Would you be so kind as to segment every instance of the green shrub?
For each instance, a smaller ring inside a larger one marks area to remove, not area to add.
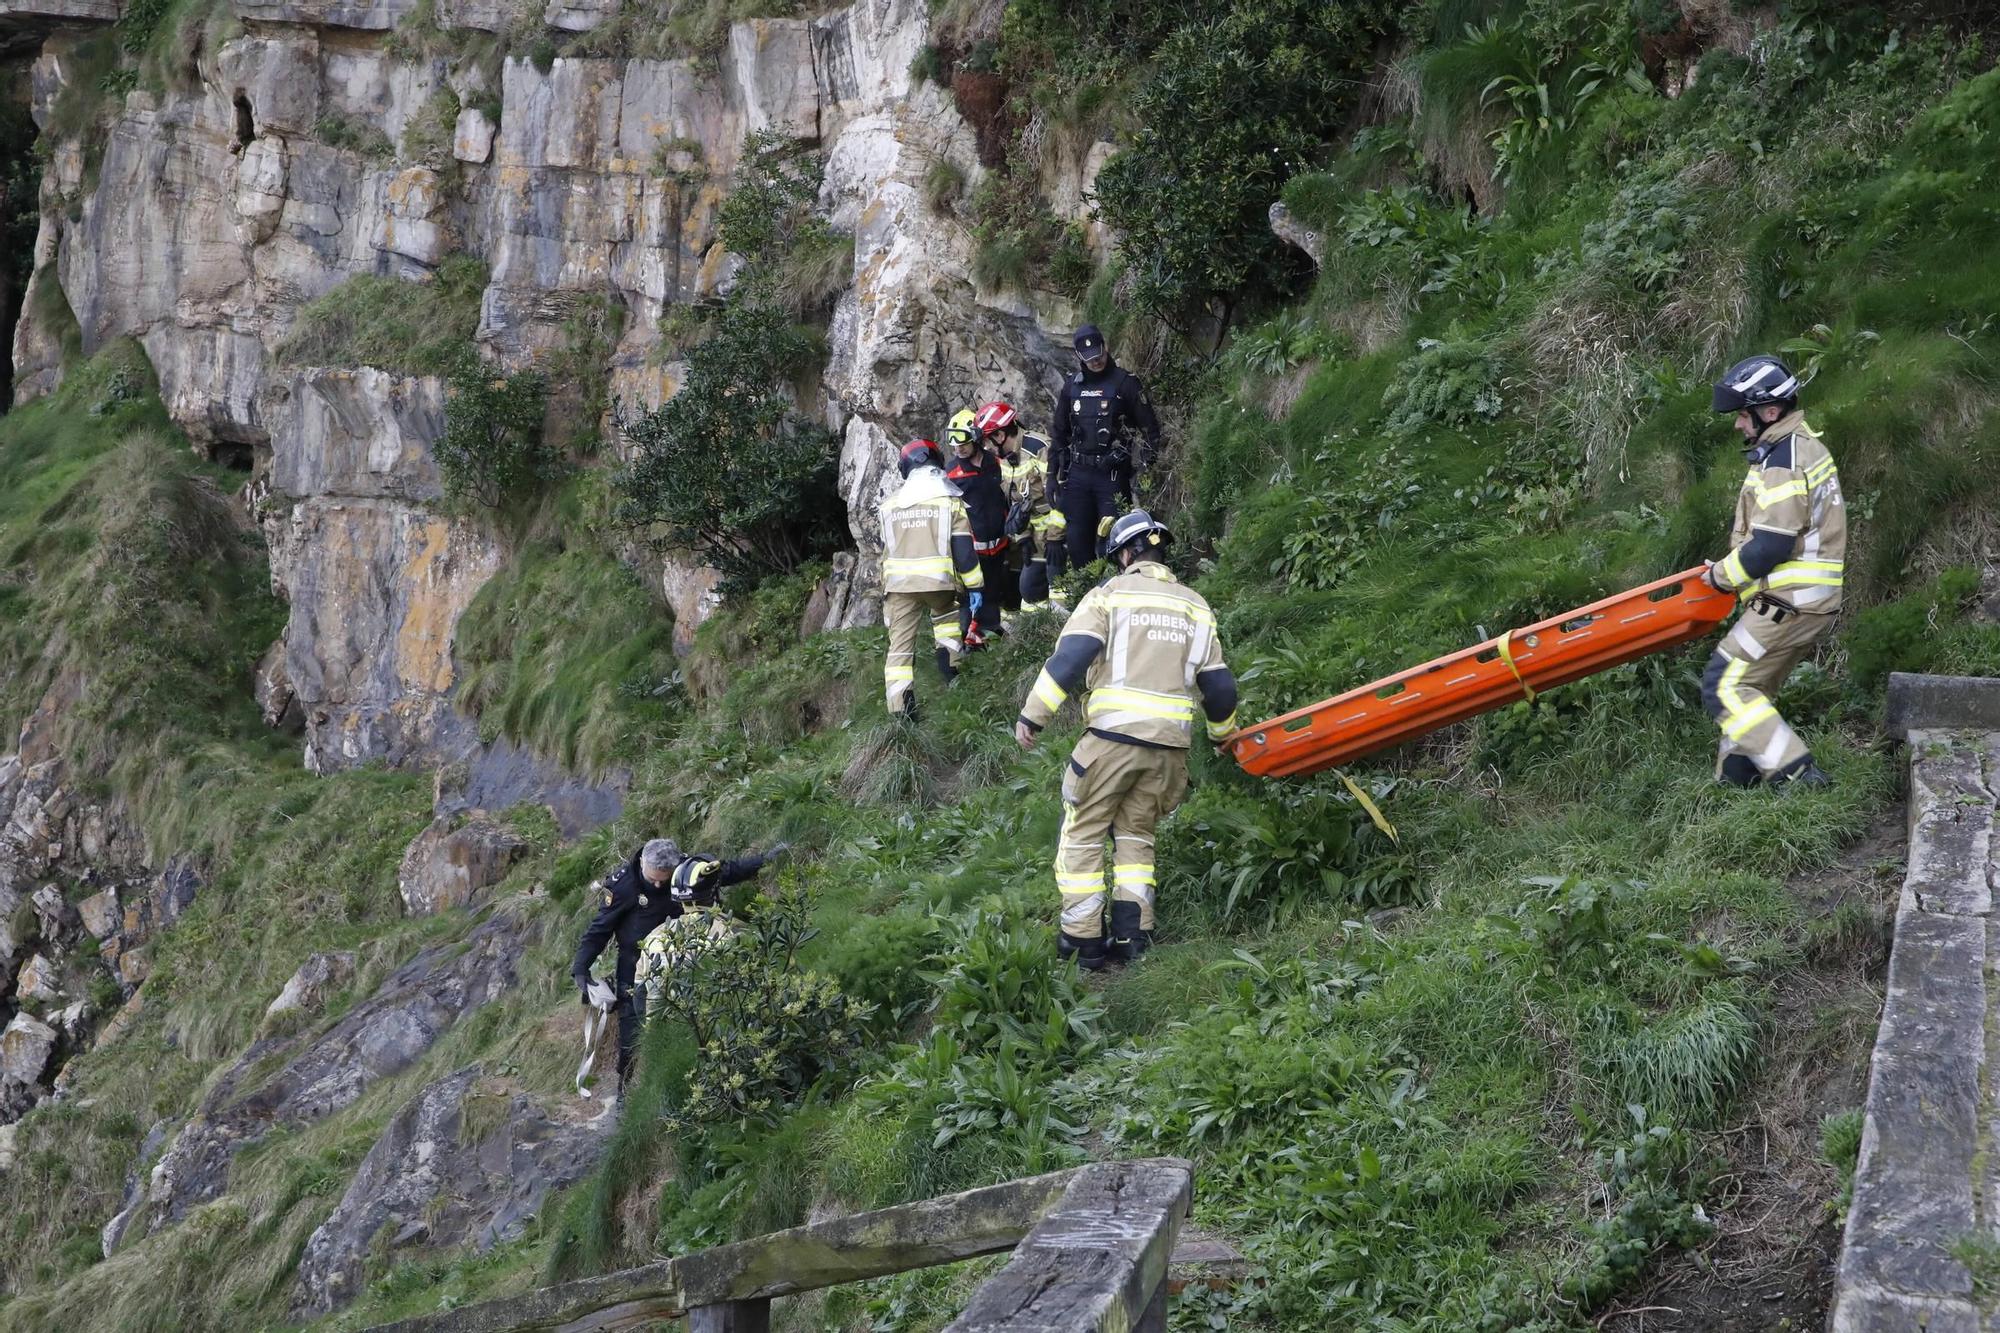
[[[531,370],[505,375],[486,365],[475,349],[467,345],[454,356],[447,377],[446,428],[434,447],[445,495],[455,503],[497,508],[527,497],[561,476],[566,466],[559,452],[544,441],[544,425],[547,389],[545,377]]]
[[[1849,673],[1858,687],[1871,693],[1883,686],[1890,672],[1926,672],[1932,670],[1944,648],[1944,631],[1961,620],[1981,592],[1978,571],[1958,567],[1893,601],[1864,609],[1854,616],[1845,636]]]
[[[710,323],[711,335],[688,352],[686,375],[678,392],[661,407],[622,424],[633,458],[618,479],[621,521],[652,528],[663,545],[690,551],[724,573],[726,595],[741,595],[769,576],[786,574],[826,554],[845,534],[845,516],[831,482],[837,445],[831,431],[799,410],[783,382],[810,370],[820,354],[816,340],[793,325],[784,311],[745,302],[731,302]]]
[[[477,334],[481,299],[488,280],[487,265],[472,255],[456,254],[444,258],[433,280],[422,284],[368,274],[353,275],[304,307],[274,355],[285,366],[372,366],[400,374],[437,375],[451,371]]]
[[[381,129],[363,120],[338,113],[329,113],[321,116],[314,126],[314,138],[328,147],[354,152],[365,158],[380,162],[392,161],[395,156],[395,145]]]
[[[1195,19],[1163,42],[1131,107],[1140,128],[1097,178],[1098,207],[1119,238],[1119,251],[1137,278],[1135,299],[1150,312],[1179,315],[1234,304],[1246,295],[1272,288],[1291,261],[1268,228],[1267,211],[1289,177],[1309,167],[1350,102],[1366,52],[1394,26],[1396,7],[1363,0],[1322,7],[1295,0],[1273,0]]]
[[[811,224],[824,164],[819,155],[775,130],[759,130],[747,135],[741,151],[738,170],[730,193],[716,212],[717,236],[729,250],[755,266],[767,266],[784,254],[801,229]]]
[[[1281,923],[1340,903],[1375,907],[1397,901],[1407,891],[1409,867],[1401,858],[1385,854],[1386,843],[1359,805],[1326,789],[1292,789],[1267,798],[1220,784],[1203,785],[1163,826],[1159,849],[1165,910],[1177,918],[1186,913],[1206,928]]]
[[[402,159],[413,164],[455,171],[458,165],[454,153],[457,121],[461,108],[459,97],[447,87],[433,94],[404,125],[401,151]]]
[[[965,1051],[986,1054],[1011,1046],[1045,1062],[1088,1052],[1099,1043],[1097,1021],[1103,1011],[1082,986],[1075,967],[1058,961],[1047,927],[1010,923],[980,908],[964,915],[944,922],[934,949],[943,969],[924,975],[935,991],[930,1012],[937,1027],[954,1034]]]
[[[1460,429],[1499,417],[1503,409],[1499,367],[1489,347],[1475,340],[1444,341],[1421,339],[1418,353],[1399,366],[1396,378],[1382,400],[1389,413],[1383,428],[1393,434],[1414,435],[1433,425]]]
[[[1041,196],[1031,172],[1018,170],[989,172],[974,191],[965,211],[974,237],[973,274],[976,284],[990,291],[1047,288],[1075,298],[1088,284],[1091,265],[1079,230],[1059,223]]]
[[[760,901],[748,925],[694,951],[691,960],[667,971],[658,1001],[659,1020],[683,1027],[701,1058],[688,1075],[685,1098],[668,1116],[682,1130],[713,1122],[775,1121],[855,1045],[869,1008],[844,994],[832,979],[798,966],[797,953],[813,934],[807,924],[808,902],[804,889],[790,885]]]
[[[940,156],[931,163],[925,174],[923,192],[926,205],[933,212],[947,215],[952,213],[965,188],[966,180],[965,171],[949,158]]]

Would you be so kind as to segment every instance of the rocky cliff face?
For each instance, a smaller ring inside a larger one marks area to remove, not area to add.
[[[290,612],[254,683],[266,722],[298,737],[305,767],[322,774],[378,762],[440,770],[435,821],[404,858],[401,897],[412,916],[481,903],[522,851],[518,836],[482,813],[537,800],[571,836],[617,815],[620,782],[585,783],[504,742],[486,743],[454,705],[458,619],[511,554],[490,524],[445,514],[433,447],[445,424],[442,383],[361,365],[282,366],[273,353],[308,303],[360,274],[426,283],[449,255],[470,252],[488,265],[476,341],[500,370],[545,365],[566,346],[565,325],[585,302],[615,303],[620,332],[602,367],[615,402],[657,406],[682,378],[659,326],[675,307],[720,297],[740,265],[718,242],[716,219],[748,133],[766,130],[819,148],[827,164],[821,207],[855,241],[852,283],[836,302],[816,410],[840,436],[839,482],[855,540],[809,611],[814,627],[867,624],[877,616],[872,515],[901,440],[938,433],[951,410],[995,396],[1046,403],[1073,312],[974,289],[970,236],[923,204],[924,174],[942,157],[980,177],[978,138],[945,89],[909,74],[928,32],[921,0],[870,0],[815,16],[736,22],[718,57],[460,60],[446,54],[515,23],[499,4],[454,0],[416,14],[409,0],[237,0],[222,39],[196,42],[171,90],[118,92],[96,126],[53,141],[43,181],[32,296],[14,334],[17,403],[49,393],[60,380],[66,334],[87,352],[128,335],[146,348],[171,415],[211,460],[252,472],[242,503],[267,540],[272,584]],[[0,1123],[60,1089],[64,1060],[93,1040],[145,977],[145,941],[191,903],[200,885],[185,867],[148,866],[114,808],[83,801],[32,720],[0,775]],[[157,1126],[103,1242],[107,1254],[216,1197],[242,1149],[334,1114],[417,1059],[463,1016],[510,992],[521,924],[504,903],[464,940],[421,953],[324,1028],[305,1022],[355,979],[352,954],[316,955],[272,1006],[266,1033],[210,1085],[191,1121]],[[336,1211],[306,1244],[293,1300],[302,1315],[349,1300],[368,1248],[487,1243],[510,1236],[546,1192],[587,1170],[612,1118],[522,1096],[506,1074],[470,1065],[422,1088],[390,1119]],[[83,43],[120,13],[115,0],[0,0],[0,50],[30,48],[33,111],[45,128],[65,92],[95,79]],[[646,571],[684,632],[713,609],[714,576],[684,561],[645,556]],[[617,20],[618,0],[550,0],[547,25],[580,33]],[[458,105],[447,148],[415,146],[441,103]],[[1080,215],[1099,153],[1052,194]]]
[[[449,673],[407,659],[425,643],[447,649],[451,620],[498,561],[486,535],[390,515],[432,497],[421,453],[438,428],[437,391],[374,377],[289,376],[269,356],[304,304],[357,273],[424,280],[451,251],[476,252],[491,266],[478,339],[503,367],[532,364],[555,348],[578,297],[611,296],[628,314],[609,367],[613,397],[633,405],[659,403],[678,380],[657,328],[670,307],[716,296],[734,270],[715,238],[715,216],[748,131],[768,130],[821,146],[829,164],[822,203],[856,242],[855,279],[834,317],[822,412],[844,435],[840,484],[855,516],[861,591],[870,584],[868,515],[895,442],[938,426],[954,407],[997,394],[1039,403],[1054,387],[1052,345],[1026,302],[975,292],[963,228],[930,215],[919,196],[923,173],[942,156],[978,174],[976,137],[941,86],[913,81],[908,69],[926,39],[925,10],[910,0],[871,0],[818,17],[737,23],[719,60],[505,59],[493,88],[479,64],[399,56],[386,38],[406,7],[242,3],[236,15],[252,30],[196,57],[199,85],[181,94],[127,93],[100,146],[60,144],[45,180],[38,256],[75,311],[85,350],[128,333],[145,343],[173,415],[205,449],[268,469],[277,494],[308,503],[272,520],[288,554],[274,573],[286,593],[351,601],[361,579],[413,563],[433,593],[352,613],[323,654],[332,676],[303,669],[313,634],[295,619],[286,648],[301,703],[339,735],[307,744],[324,761],[403,756],[423,725],[386,716],[385,683],[338,680],[352,633],[374,633],[411,700],[449,688]],[[446,90],[462,101],[449,169],[385,160],[320,141],[330,125],[402,143],[433,98]],[[32,317],[16,333],[20,398],[47,391],[59,341]],[[32,67],[41,119],[76,73],[74,32],[57,30]],[[660,576],[681,620],[699,620],[708,584],[681,567]],[[439,10],[448,31],[501,27],[502,15],[471,5]],[[554,6],[549,21],[577,31],[606,21],[616,6]],[[13,9],[59,24],[61,0],[20,0]],[[872,615],[870,598],[854,596],[841,611],[846,624]],[[495,98],[501,110],[498,131],[472,103]],[[1082,181],[1056,192],[1083,210]],[[700,171],[672,170],[676,154],[700,163]]]

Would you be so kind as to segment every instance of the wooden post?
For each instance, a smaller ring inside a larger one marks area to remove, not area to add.
[[[1007,1265],[978,1289],[968,1307],[945,1333],[1156,1333],[1164,1328],[1166,1277],[1179,1226],[1191,1203],[1192,1166],[1182,1159],[1161,1158],[1091,1165],[1079,1170],[1060,1203],[1025,1236]]]
[[[766,1299],[752,1299],[699,1307],[689,1310],[687,1320],[688,1333],[770,1333],[770,1301]]]

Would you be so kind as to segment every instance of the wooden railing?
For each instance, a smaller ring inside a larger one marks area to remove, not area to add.
[[[569,1282],[527,1294],[382,1326],[375,1333],[528,1333],[532,1330],[591,1331],[626,1329],[685,1315],[690,1333],[767,1333],[772,1298],[1012,1250],[1008,1265],[982,1285],[947,1333],[1157,1333],[1164,1328],[1170,1259],[1191,1201],[1192,1165],[1179,1158],[1158,1158],[1092,1165],[887,1209],[832,1219],[608,1275]]]

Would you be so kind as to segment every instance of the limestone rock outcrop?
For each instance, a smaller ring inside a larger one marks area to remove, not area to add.
[[[266,1009],[264,1017],[268,1020],[283,1014],[296,1012],[308,1016],[314,1016],[323,1011],[330,997],[347,984],[355,975],[357,959],[353,950],[314,953],[298,969]]]
[[[353,1298],[373,1248],[383,1241],[391,1254],[413,1245],[448,1246],[472,1242],[480,1252],[517,1236],[550,1192],[576,1181],[590,1169],[616,1120],[615,1103],[566,1099],[547,1107],[503,1077],[489,1077],[475,1064],[429,1085],[393,1117],[367,1155],[333,1214],[311,1235],[301,1256],[294,1291],[294,1308],[302,1314],[326,1314]]]
[[[530,848],[527,840],[511,829],[481,815],[463,821],[441,816],[412,842],[403,859],[399,873],[399,889],[407,912],[414,916],[423,916],[478,902]]]
[[[229,1169],[237,1154],[278,1127],[309,1124],[353,1104],[373,1083],[406,1069],[459,1020],[506,992],[516,981],[515,962],[522,949],[524,925],[521,916],[502,907],[460,942],[429,947],[392,974],[375,993],[321,1032],[269,1037],[252,1044],[210,1089],[194,1117],[180,1131],[151,1173],[144,1205],[151,1230],[181,1218],[191,1208],[218,1196],[226,1186]],[[277,1071],[260,1078],[277,1061]]]
[[[73,681],[65,680],[51,691],[20,731],[18,752],[0,756],[0,1028],[0,1124],[10,1123],[59,1088],[69,1057],[88,1047],[100,1022],[109,1017],[93,997],[108,980],[127,996],[142,978],[146,942],[192,901],[199,882],[181,866],[155,876],[144,867],[140,842],[117,809],[85,797],[49,741],[57,711],[73,703]]]

